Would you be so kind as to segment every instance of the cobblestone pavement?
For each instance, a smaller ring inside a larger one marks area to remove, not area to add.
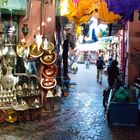
[[[70,76],[72,80],[77,83],[76,91],[72,90],[66,98],[62,98],[61,107],[60,111],[46,114],[42,117],[41,121],[35,122],[30,122],[18,124],[0,124],[0,140],[140,140],[140,129],[133,127],[109,127],[107,123],[104,111],[102,104],[102,94],[103,88],[107,86],[107,81],[106,76],[103,77],[103,81],[102,85],[96,82],[96,67],[92,64],[89,69],[85,69],[85,65],[81,64],[80,63],[78,73]]]

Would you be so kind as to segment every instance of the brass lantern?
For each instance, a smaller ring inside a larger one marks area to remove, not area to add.
[[[36,43],[33,43],[29,48],[29,52],[30,56],[35,57],[36,57],[36,58],[41,56],[42,55],[44,51],[43,51],[42,47],[39,48]]]
[[[46,65],[48,65],[53,64],[56,60],[56,52],[52,51],[53,52],[49,51],[51,52],[47,51],[43,52],[45,53],[40,57],[41,62]]]

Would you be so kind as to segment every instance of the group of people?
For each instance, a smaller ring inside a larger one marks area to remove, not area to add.
[[[117,78],[119,74],[119,71],[118,64],[117,60],[113,60],[113,59],[111,56],[108,61],[107,71],[108,79],[108,83],[109,87],[113,87],[114,83]],[[104,58],[103,55],[100,55],[97,60],[96,62],[97,70],[97,83],[98,81],[101,85],[102,83],[102,76],[103,70],[105,66]]]

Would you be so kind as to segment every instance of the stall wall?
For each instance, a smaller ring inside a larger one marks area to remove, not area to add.
[[[134,81],[135,77],[137,77],[140,72],[140,21],[138,19],[138,13],[136,12],[135,11],[134,18],[133,22],[129,22],[128,27],[129,25],[129,30],[128,35],[129,33],[128,43],[129,47],[128,54],[128,83],[132,83]]]
[[[32,0],[31,3],[29,15],[28,16],[28,12],[29,8],[28,8],[26,16],[20,18],[19,23],[19,41],[24,38],[26,39],[26,43],[27,41],[28,45],[31,45],[34,41],[34,35],[38,34],[49,35],[52,42],[53,42],[54,38],[55,22],[55,5],[50,5],[47,3],[43,6],[42,7],[41,1]],[[22,32],[23,23],[24,24],[28,24],[29,32],[25,38],[24,36]],[[52,18],[50,22],[47,22],[48,17]]]

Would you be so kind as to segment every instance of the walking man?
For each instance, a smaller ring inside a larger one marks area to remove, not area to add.
[[[101,85],[102,83],[102,75],[104,64],[105,66],[104,60],[102,55],[100,56],[99,56],[96,62],[97,70],[97,83],[98,81]]]

